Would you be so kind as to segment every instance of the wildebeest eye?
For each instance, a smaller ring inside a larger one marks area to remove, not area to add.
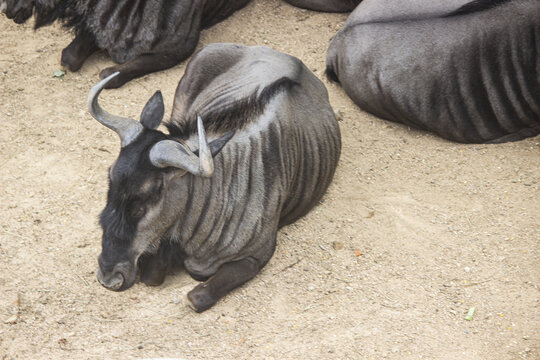
[[[144,214],[145,212],[145,208],[143,204],[139,201],[135,201],[130,204],[129,209],[129,215],[133,218],[137,219],[141,218]]]

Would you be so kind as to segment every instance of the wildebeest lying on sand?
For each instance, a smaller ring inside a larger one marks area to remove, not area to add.
[[[331,12],[348,12],[353,10],[362,0],[284,0],[294,6],[307,9],[316,11]]]
[[[222,21],[236,11],[247,4],[250,0],[127,0],[120,1],[110,0],[0,0],[0,8],[17,23],[25,22],[34,12],[36,29],[60,19],[66,27],[74,29],[75,39],[62,52],[61,63],[71,71],[77,71],[91,54],[99,50],[105,50],[118,65],[104,69],[99,75],[102,79],[119,70],[120,75],[109,82],[106,87],[116,88],[133,79],[154,72],[169,68],[188,58],[196,48],[201,30]]]
[[[536,0],[481,0],[472,2],[460,0],[440,0],[427,2],[416,0],[364,0],[350,16],[345,25],[332,40],[327,56],[327,74],[340,82],[346,92],[361,108],[382,118],[431,131],[446,139],[467,143],[504,142],[518,140],[540,134],[540,2]]]
[[[107,78],[94,87],[89,96],[89,108],[94,117],[120,135],[122,147],[118,158],[110,170],[107,204],[100,217],[103,233],[98,275],[99,283],[112,290],[124,290],[133,285],[139,271],[141,281],[151,285],[161,285],[170,266],[181,263],[193,278],[206,281],[189,292],[188,298],[195,310],[199,312],[209,308],[231,290],[254,277],[269,260],[274,252],[278,228],[295,221],[316,205],[331,182],[340,155],[341,141],[339,129],[324,86],[298,59],[264,47],[248,47],[231,44],[214,44],[204,48],[194,56],[177,88],[171,120],[166,124],[170,134],[156,130],[164,113],[161,95],[158,91],[145,106],[139,122],[109,114],[100,108],[97,98],[101,90],[112,78]]]

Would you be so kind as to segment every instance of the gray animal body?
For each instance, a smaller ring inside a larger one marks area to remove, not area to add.
[[[74,30],[76,36],[70,45],[63,50],[61,63],[72,71],[77,71],[91,54],[100,49],[107,51],[114,62],[121,64],[103,70],[99,77],[104,78],[115,72],[121,72],[114,80],[108,83],[108,87],[119,87],[129,80],[153,72],[169,68],[189,57],[196,48],[201,30],[221,21],[228,17],[237,10],[246,5],[250,0],[65,0],[4,0],[0,7],[8,17],[19,23],[25,22],[34,12],[36,29],[59,19],[64,25]]]
[[[350,16],[345,25],[331,41],[326,59],[328,75],[341,83],[346,93],[363,109],[379,117],[433,132],[446,139],[466,143],[502,142],[518,140],[540,134],[540,2],[536,0],[481,0],[472,2],[461,0],[427,1],[415,0],[364,0]]]
[[[331,12],[348,12],[353,10],[362,0],[284,0],[294,6],[307,9],[316,11]]]
[[[323,84],[297,59],[264,47],[247,47],[231,44],[214,44],[204,48],[194,56],[177,88],[172,115],[168,125],[169,135],[156,130],[164,111],[159,92],[145,106],[140,122],[108,114],[98,106],[97,97],[108,79],[104,80],[94,88],[89,97],[89,108],[96,119],[117,132],[123,141],[119,157],[111,169],[107,204],[100,217],[103,233],[98,279],[106,287],[113,290],[124,290],[134,284],[138,270],[141,280],[150,285],[160,284],[171,265],[182,264],[195,279],[206,280],[187,295],[195,310],[203,312],[229,291],[252,278],[267,263],[274,251],[278,228],[295,221],[316,205],[331,182],[339,158],[341,145],[339,128]]]

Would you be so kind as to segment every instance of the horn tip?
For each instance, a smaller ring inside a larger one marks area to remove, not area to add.
[[[92,109],[90,105],[94,103],[94,101],[102,90],[110,80],[111,80],[120,74],[120,73],[118,70],[100,81],[92,87],[89,93],[88,100],[89,107],[92,112]]]

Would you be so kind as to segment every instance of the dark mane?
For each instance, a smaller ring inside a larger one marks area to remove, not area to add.
[[[278,94],[284,91],[288,91],[294,86],[299,84],[295,81],[287,77],[282,77],[266,87],[260,92],[258,87],[250,96],[230,102],[225,100],[220,103],[214,103],[212,107],[198,114],[203,119],[205,128],[208,133],[223,133],[243,128],[247,124],[251,122],[264,112],[266,105]],[[197,132],[197,126],[196,117],[189,119],[184,119],[174,122],[169,122],[165,124],[170,134],[175,137],[186,138]]]
[[[35,10],[34,15],[35,19],[34,28],[37,29],[51,24],[57,20],[61,21],[64,27],[74,31],[75,33],[79,33],[84,28],[84,18],[83,3],[76,0],[37,0],[35,4]]]
[[[459,16],[481,11],[487,10],[498,6],[513,0],[474,0],[462,6],[456,10],[442,17],[448,17]]]

